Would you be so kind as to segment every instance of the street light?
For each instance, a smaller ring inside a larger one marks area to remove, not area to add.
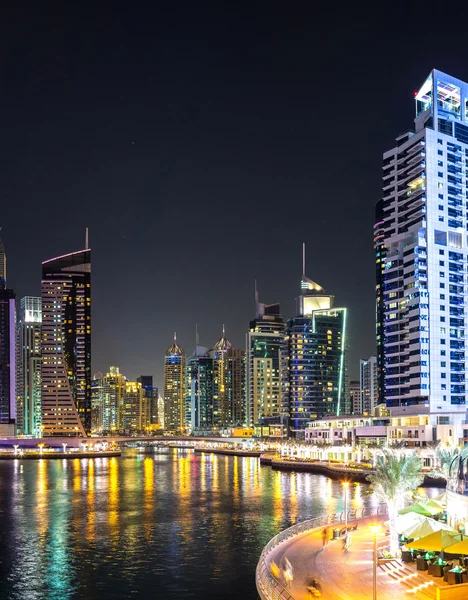
[[[345,522],[345,526],[346,532],[347,534],[348,520],[348,490],[350,482],[348,481],[344,481],[342,482],[344,493],[344,502]]]
[[[19,445],[18,444],[14,444],[13,446],[14,448],[14,455],[16,456],[18,452]]]
[[[43,449],[44,445],[43,443],[39,443],[38,446],[40,450],[40,454],[42,457],[43,453]]]
[[[381,525],[377,524],[371,524],[369,527],[374,536],[373,557],[373,600],[377,600],[377,535],[381,529]]]
[[[66,449],[67,443],[62,443],[63,449],[64,454],[66,454]]]

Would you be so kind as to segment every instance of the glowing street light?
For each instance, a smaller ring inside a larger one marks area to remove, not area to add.
[[[66,449],[67,443],[62,443],[63,449],[64,454],[66,454]]]
[[[14,455],[17,456],[18,452],[19,445],[17,444],[15,444],[13,445],[14,449]]]
[[[373,535],[374,544],[373,549],[373,600],[377,600],[377,536],[382,526],[378,524],[371,524],[369,527]]]
[[[345,526],[346,532],[347,534],[348,520],[348,490],[350,482],[348,481],[343,481],[342,484],[344,492],[344,502],[345,522]]]
[[[41,456],[43,455],[43,451],[44,443],[39,443],[38,446],[40,450],[40,454]]]

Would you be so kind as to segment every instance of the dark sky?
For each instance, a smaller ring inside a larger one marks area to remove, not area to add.
[[[382,152],[392,146],[395,135],[411,127],[414,114],[413,93],[434,67],[468,80],[468,42],[466,18],[452,11],[436,23],[429,4],[389,3],[373,12],[353,4],[324,3],[330,11],[316,3],[221,3],[175,2],[144,9],[144,2],[108,9],[37,2],[19,3],[2,14],[1,56],[2,76],[2,139],[0,223],[9,261],[9,285],[21,296],[39,294],[42,260],[83,248],[85,226],[89,226],[93,265],[93,372],[117,364],[129,378],[152,373],[161,387],[164,352],[176,329],[181,346],[192,352],[197,322],[202,345],[212,345],[220,335],[223,322],[233,345],[243,347],[249,321],[254,315],[254,278],[264,302],[281,302],[284,317],[293,316],[300,281],[302,241],[307,242],[307,274],[336,296],[337,305],[349,307],[350,374],[357,376],[359,358],[374,354],[374,259],[372,241],[373,210],[380,193]]]

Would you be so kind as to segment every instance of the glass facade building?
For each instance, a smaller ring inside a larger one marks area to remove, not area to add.
[[[429,406],[432,424],[449,422],[458,428],[466,418],[467,326],[466,320],[467,286],[467,218],[466,214],[468,161],[468,84],[434,69],[415,95],[415,129],[399,136],[394,147],[383,154],[383,197],[377,205],[378,219],[375,230],[377,267],[377,309],[378,361],[385,402],[390,407],[420,404]]]
[[[41,438],[42,411],[41,400],[41,332],[42,312],[41,297],[28,297],[21,298],[20,304],[19,319],[17,324],[16,337],[17,364],[16,375],[16,418],[17,432],[21,435],[29,435]]]
[[[42,265],[42,341],[41,345],[42,363],[41,374],[42,396],[42,428],[44,436],[52,436],[89,435],[91,428],[91,253],[88,249],[47,260]]]
[[[185,397],[186,393],[185,374],[186,364],[184,351],[176,342],[176,337],[174,334],[174,343],[166,350],[164,369],[164,425],[166,430],[171,431],[184,431],[186,427],[186,408]]]
[[[340,415],[348,409],[349,403],[346,370],[346,329],[347,309],[333,307],[334,298],[326,293],[323,288],[303,275],[301,283],[302,292],[298,299],[298,315],[287,322],[282,353],[282,408],[283,418],[287,421],[290,435],[301,438],[308,421],[327,415]]]
[[[1,277],[0,282],[0,425],[14,425],[16,418],[16,363],[15,340],[16,314],[15,295],[13,290],[6,288],[5,280]]]

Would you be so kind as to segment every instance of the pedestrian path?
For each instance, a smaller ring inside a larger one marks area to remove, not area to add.
[[[274,560],[277,565],[281,565],[285,557],[289,560],[293,568],[294,579],[288,589],[296,600],[310,600],[307,586],[312,577],[316,577],[322,588],[322,599],[327,600],[373,600],[373,535],[369,528],[369,524],[378,522],[383,526],[377,538],[379,546],[386,546],[384,517],[360,519],[357,530],[351,533],[351,546],[349,552],[344,552],[341,539],[331,540],[326,548],[322,548],[322,529],[299,535],[280,544],[268,557],[270,563]],[[416,573],[416,577],[423,577],[428,583],[416,588],[412,581],[390,575],[391,569],[377,567],[378,600],[395,600],[399,598],[413,598],[419,600],[426,600],[436,597],[434,583],[431,579]],[[330,537],[333,529],[329,528]]]

